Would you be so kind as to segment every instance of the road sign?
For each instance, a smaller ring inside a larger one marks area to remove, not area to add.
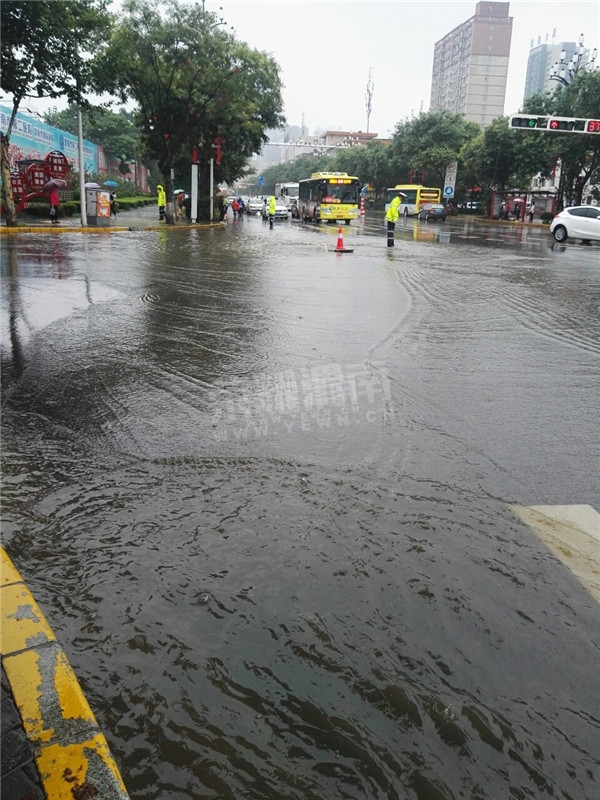
[[[458,162],[454,161],[447,164],[446,170],[445,181],[444,180],[445,185],[453,185],[456,183],[456,179]]]
[[[454,197],[458,162],[456,161],[447,163],[444,184],[443,197],[449,199]]]
[[[257,184],[260,186],[263,186],[265,182],[265,180],[263,176],[259,176],[257,180]]]

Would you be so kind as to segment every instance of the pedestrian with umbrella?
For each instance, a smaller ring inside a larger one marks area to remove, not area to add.
[[[47,193],[50,205],[50,218],[52,224],[59,224],[58,215],[58,211],[60,203],[60,200],[57,187],[66,185],[66,181],[62,179],[52,179],[47,181],[43,188],[43,193]]]
[[[49,192],[50,212],[50,219],[53,224],[59,224],[58,215],[58,211],[60,203],[60,199],[56,188],[52,187]]]
[[[114,216],[116,218],[117,213],[116,192],[114,192],[113,187],[118,187],[118,183],[112,180],[108,180],[104,182],[104,186],[110,188],[110,204],[111,216]]]
[[[176,218],[181,219],[183,215],[185,195],[184,189],[178,189],[174,191],[174,195],[176,204]]]

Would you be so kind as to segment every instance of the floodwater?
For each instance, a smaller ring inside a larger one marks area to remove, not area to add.
[[[210,229],[2,237],[3,542],[44,610],[83,686],[134,800],[312,800],[595,799],[600,796],[599,605],[511,510],[509,504],[584,503],[599,509],[600,248],[571,245],[552,249],[547,231],[470,225],[399,223],[393,251],[379,222],[342,230],[351,254],[335,254],[337,230],[249,219]]]

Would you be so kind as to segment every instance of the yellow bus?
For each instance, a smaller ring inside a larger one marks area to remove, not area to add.
[[[387,210],[392,199],[396,196],[399,190],[405,195],[399,207],[399,214],[406,217],[417,215],[422,205],[426,203],[441,203],[441,190],[438,188],[428,187],[418,184],[400,184],[386,190],[386,201],[385,210]]]
[[[360,187],[358,178],[343,172],[313,173],[310,178],[299,181],[298,215],[302,221],[311,220],[319,224],[323,220],[331,223],[343,221],[348,224],[359,217],[359,199]]]

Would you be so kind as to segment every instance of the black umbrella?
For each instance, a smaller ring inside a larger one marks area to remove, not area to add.
[[[53,189],[57,189],[62,188],[66,185],[66,181],[62,179],[58,178],[53,178],[45,183],[43,189],[43,193],[49,193]]]

